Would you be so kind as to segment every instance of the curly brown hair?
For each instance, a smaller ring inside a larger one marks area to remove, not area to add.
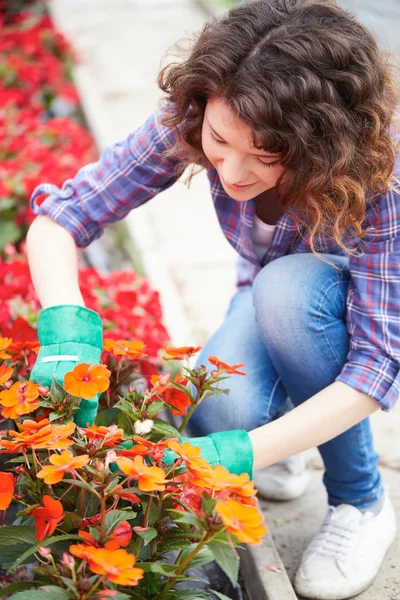
[[[201,131],[206,104],[212,98],[221,97],[236,115],[253,128],[255,147],[274,153],[281,152],[285,171],[277,182],[276,191],[282,210],[292,214],[299,226],[303,225],[308,233],[311,249],[315,251],[314,241],[317,234],[329,233],[344,251],[353,252],[346,241],[349,231],[361,240],[367,233],[363,226],[367,203],[377,194],[387,192],[393,185],[393,173],[396,150],[391,134],[398,98],[393,76],[394,70],[387,53],[380,50],[372,34],[332,0],[254,0],[237,6],[224,16],[207,24],[196,38],[185,61],[168,64],[159,74],[159,85],[166,94],[167,103],[161,122],[175,131],[176,144],[170,152],[180,152],[186,164],[208,165],[202,149]]]

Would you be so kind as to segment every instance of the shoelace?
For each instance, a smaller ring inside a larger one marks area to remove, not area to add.
[[[331,520],[332,515],[335,511],[335,508],[331,507],[327,517],[324,522],[320,531],[315,537],[311,543],[309,548],[309,552],[316,552],[320,554],[334,557],[346,562],[349,560],[350,554],[354,541],[355,535],[359,529],[359,524],[345,524],[337,522]]]

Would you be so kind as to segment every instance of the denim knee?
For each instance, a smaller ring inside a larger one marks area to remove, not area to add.
[[[323,255],[324,258],[334,264],[328,264],[310,253],[289,255],[274,260],[263,268],[256,277],[253,286],[253,300],[257,321],[262,331],[266,329],[280,327],[282,335],[290,335],[290,331],[298,330],[302,323],[309,327],[312,320],[319,321],[325,316],[334,319],[342,319],[344,314],[348,280],[348,263],[345,257],[339,256]]]

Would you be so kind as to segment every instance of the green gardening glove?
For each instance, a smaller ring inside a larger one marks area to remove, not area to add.
[[[100,317],[96,312],[81,306],[73,305],[60,305],[44,309],[40,312],[38,324],[38,337],[41,345],[38,356],[30,377],[31,381],[46,386],[50,386],[54,377],[60,385],[63,385],[65,374],[81,363],[96,364],[100,363],[103,345],[102,324]],[[79,410],[75,413],[74,420],[78,426],[85,427],[87,423],[93,424],[97,413],[98,405],[98,395],[89,400],[81,400]]]
[[[199,447],[201,452],[200,456],[213,466],[217,465],[221,465],[231,472],[238,475],[246,472],[252,480],[254,458],[253,447],[249,436],[247,432],[243,430],[231,430],[211,434],[202,437],[186,438],[180,438],[181,443],[188,442],[193,446]],[[167,451],[164,456],[164,462],[170,465],[177,456],[173,451]]]

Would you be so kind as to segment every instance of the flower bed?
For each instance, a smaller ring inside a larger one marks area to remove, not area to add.
[[[81,166],[96,159],[97,151],[91,135],[80,125],[78,117],[78,97],[70,75],[74,57],[71,48],[63,36],[56,31],[50,18],[44,13],[41,2],[34,6],[35,12],[25,11],[14,16],[8,24],[5,19],[5,7],[0,8],[0,251],[10,242],[17,243],[22,240],[33,217],[27,204],[34,188],[45,180],[61,186],[66,179],[73,177]],[[55,116],[59,112],[70,116]]]
[[[172,381],[170,375],[154,376],[141,392],[135,385],[138,362],[145,359],[142,343],[104,339],[104,365],[79,365],[66,375],[62,386],[54,380],[50,389],[27,381],[30,371],[28,355],[36,350],[34,346],[18,348],[12,340],[1,338],[0,343],[0,405],[3,417],[16,419],[17,429],[4,433],[0,441],[0,451],[14,456],[8,463],[8,470],[0,473],[0,510],[7,510],[13,498],[22,505],[14,524],[0,529],[0,565],[8,570],[11,583],[1,591],[18,600],[42,599],[52,593],[58,600],[118,599],[177,600],[227,597],[217,591],[214,596],[198,588],[181,589],[180,584],[190,581],[187,570],[215,560],[235,585],[239,561],[234,545],[259,543],[266,530],[257,507],[254,485],[246,474],[234,475],[222,467],[212,467],[199,456],[199,449],[179,441],[180,432],[157,416],[162,410],[169,409],[190,415],[208,394],[224,393],[218,386],[228,373],[238,373],[236,369],[210,356],[214,369],[184,367],[184,373]],[[76,428],[73,418],[82,398],[89,399],[98,392],[124,414],[125,431],[116,425]],[[166,360],[185,359],[196,353],[200,348],[166,349]],[[14,571],[22,564],[30,564],[28,581],[13,583]],[[174,562],[165,560],[170,551],[179,552]],[[175,404],[172,390],[186,398]],[[122,372],[126,386],[120,387]]]

